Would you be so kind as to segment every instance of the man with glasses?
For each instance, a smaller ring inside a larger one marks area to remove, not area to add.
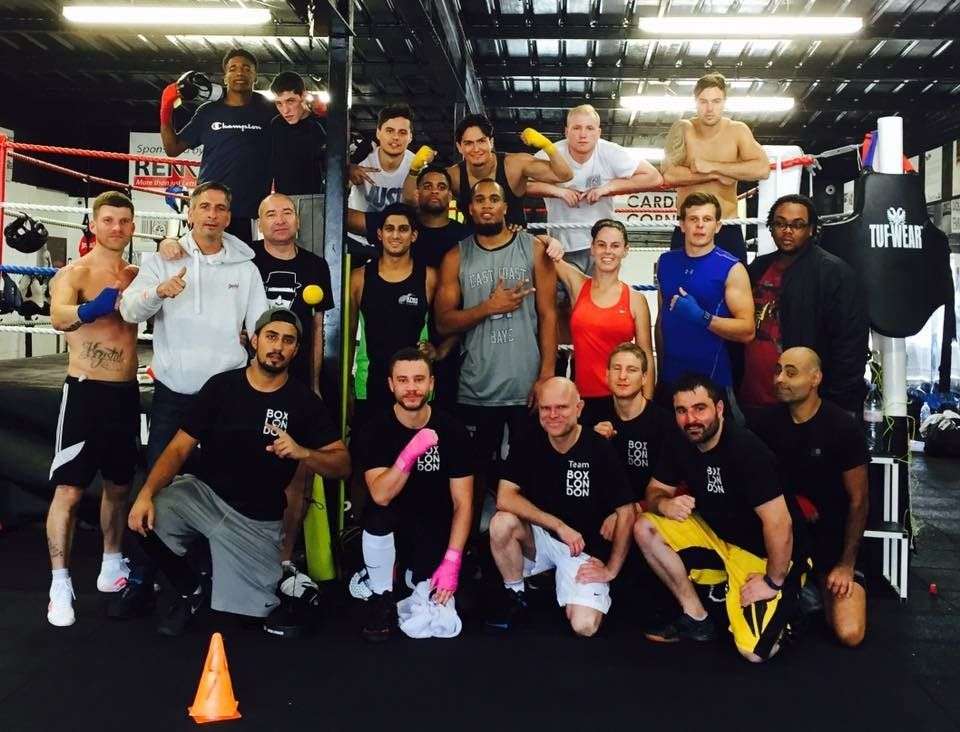
[[[823,378],[820,394],[849,412],[858,412],[865,396],[864,371],[868,350],[869,318],[858,278],[847,264],[818,246],[819,222],[813,202],[805,196],[792,194],[779,198],[770,209],[767,223],[778,251],[755,258],[748,269],[755,306],[756,338],[746,345],[744,378],[739,394],[740,403],[746,412],[777,403],[773,379],[780,354],[788,348],[806,346],[821,355]]]

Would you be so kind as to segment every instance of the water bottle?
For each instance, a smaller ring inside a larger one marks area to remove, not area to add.
[[[872,385],[864,403],[863,418],[868,449],[871,454],[882,453],[881,439],[883,416],[883,408],[880,396],[875,386]]]
[[[917,428],[917,432],[922,434],[922,428],[926,421],[931,415],[931,409],[929,403],[926,401],[924,401],[921,407],[920,412],[920,422]]]

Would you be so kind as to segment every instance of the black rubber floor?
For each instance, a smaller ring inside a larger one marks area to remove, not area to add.
[[[914,505],[921,524],[909,601],[903,605],[877,581],[871,583],[868,639],[859,650],[842,649],[816,624],[768,665],[755,667],[739,659],[728,637],[706,646],[661,646],[644,641],[639,626],[655,593],[642,590],[616,600],[608,625],[596,639],[584,640],[569,636],[546,597],[531,631],[507,638],[487,638],[471,622],[461,637],[446,641],[397,640],[374,648],[358,639],[356,614],[339,587],[328,587],[328,618],[317,636],[301,641],[278,641],[225,616],[209,615],[183,637],[171,640],[155,635],[152,619],[115,623],[103,618],[103,598],[94,589],[100,549],[97,531],[77,532],[73,570],[79,622],[69,629],[52,628],[45,620],[48,571],[42,525],[33,524],[0,533],[0,730],[164,730],[192,728],[185,708],[192,702],[211,631],[222,629],[242,719],[225,724],[237,730],[460,729],[476,730],[550,729],[791,730],[947,730],[960,728],[960,496],[957,463],[918,460],[914,466]],[[938,595],[929,594],[929,583],[937,583]]]

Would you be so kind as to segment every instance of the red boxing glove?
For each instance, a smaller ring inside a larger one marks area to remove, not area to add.
[[[160,121],[161,125],[167,125],[172,124],[173,112],[175,107],[178,106],[181,99],[177,83],[174,82],[167,85],[162,92],[160,103]]]

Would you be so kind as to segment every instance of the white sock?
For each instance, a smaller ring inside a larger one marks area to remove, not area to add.
[[[524,579],[522,579],[515,581],[505,581],[504,585],[507,589],[517,593],[523,592],[525,589]]]
[[[362,535],[362,552],[364,561],[369,577],[368,584],[374,593],[379,594],[393,590],[393,572],[396,559],[396,551],[393,532],[383,536],[376,536],[364,531]]]
[[[69,581],[70,579],[69,568],[63,568],[61,569],[54,569],[51,571],[52,577],[52,582],[65,581]]]
[[[107,567],[114,567],[120,564],[123,556],[121,552],[117,552],[115,553],[103,553],[102,562],[102,566]]]

